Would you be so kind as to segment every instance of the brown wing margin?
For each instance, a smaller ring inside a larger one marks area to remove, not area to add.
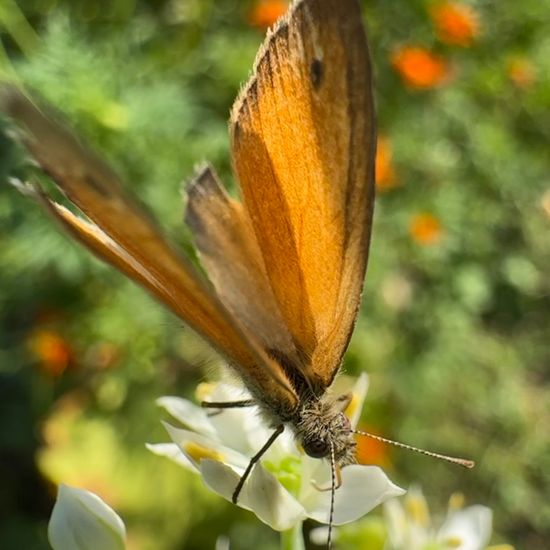
[[[238,324],[219,302],[211,290],[187,261],[168,244],[154,223],[122,190],[116,176],[110,168],[79,144],[68,131],[43,114],[18,89],[3,84],[0,88],[0,108],[24,127],[24,143],[43,170],[50,175],[70,200],[92,220],[92,224],[80,219],[39,192],[38,197],[70,233],[102,259],[142,285],[208,341],[222,354],[253,387],[275,401],[291,407],[296,403],[295,395],[282,371]]]
[[[293,4],[289,15],[279,24],[258,54],[254,74],[234,106],[231,119],[231,133],[235,167],[244,203],[260,248],[272,290],[284,320],[307,363],[303,367],[313,387],[329,385],[338,369],[356,318],[367,261],[374,196],[375,123],[369,55],[357,0],[302,0]]]

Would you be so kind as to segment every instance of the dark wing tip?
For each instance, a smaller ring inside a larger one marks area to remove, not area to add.
[[[184,216],[185,223],[191,228],[199,222],[201,206],[203,202],[215,197],[228,202],[229,198],[218,177],[213,167],[208,162],[204,162],[196,167],[195,174],[189,183],[185,188],[185,193],[187,196],[187,203]]]
[[[241,89],[235,101],[231,110],[230,122],[235,130],[238,126],[238,121],[250,97],[255,98],[257,93],[257,84],[258,70],[259,66],[263,64],[269,56],[272,49],[273,44],[280,39],[288,39],[288,34],[289,24],[298,7],[303,4],[304,0],[298,0],[293,2],[286,13],[269,29],[265,38],[257,53],[253,66],[252,74]]]

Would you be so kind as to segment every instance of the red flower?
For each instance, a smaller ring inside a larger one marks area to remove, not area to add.
[[[377,465],[386,468],[391,464],[389,453],[389,448],[388,444],[366,436],[359,436],[356,438],[357,444],[356,457],[359,464],[368,465]],[[380,435],[376,429],[371,426],[365,425],[360,425],[359,429],[375,435]]]
[[[413,240],[422,245],[433,245],[439,243],[443,234],[443,229],[439,220],[431,214],[427,213],[422,213],[414,216],[411,221],[409,230]]]
[[[70,364],[72,359],[72,351],[67,341],[57,333],[50,330],[43,329],[39,329],[30,336],[29,343],[29,347],[39,361],[38,364],[42,371],[53,377],[60,376]]]
[[[414,88],[431,88],[440,85],[448,76],[450,71],[448,64],[445,59],[430,52],[423,47],[406,46],[396,51],[392,56],[391,61],[394,68],[400,75],[407,85]]]
[[[451,2],[445,2],[434,7],[431,11],[431,16],[439,39],[446,44],[467,47],[471,45],[474,39],[479,33],[479,22],[477,14],[471,7],[459,3]]]
[[[261,0],[252,8],[248,18],[251,25],[264,29],[272,26],[280,17],[286,13],[289,5],[287,1],[279,0]]]

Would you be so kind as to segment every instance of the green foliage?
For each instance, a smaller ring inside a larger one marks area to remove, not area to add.
[[[454,490],[494,509],[497,536],[522,548],[542,549],[550,533],[549,363],[550,173],[549,141],[550,63],[549,1],[469,2],[479,13],[479,32],[469,49],[444,44],[436,37],[426,1],[399,3],[372,0],[364,3],[376,76],[379,129],[392,145],[393,186],[378,196],[369,269],[361,315],[346,361],[347,372],[369,371],[372,385],[363,419],[385,435],[432,449],[476,458],[479,467],[468,472],[397,451],[391,455],[390,475],[401,485],[419,482],[431,501],[443,504]],[[203,490],[199,482],[144,450],[144,442],[165,440],[153,401],[162,394],[191,395],[202,374],[188,365],[213,361],[202,345],[140,290],[72,244],[36,206],[7,185],[7,175],[25,177],[32,172],[22,154],[1,132],[0,141],[0,475],[11,483],[0,499],[0,539],[12,547],[46,548],[43,526],[50,512],[53,481],[80,484],[98,492],[122,515],[138,548],[211,548],[219,535],[229,535],[240,549],[261,534],[267,549],[277,538],[247,515]],[[80,1],[7,1],[0,9],[0,74],[18,79],[57,107],[89,144],[108,158],[129,186],[159,218],[169,235],[190,253],[189,235],[182,225],[181,182],[191,178],[195,164],[207,158],[232,185],[226,122],[232,101],[249,72],[262,34],[247,23],[250,2],[154,0]],[[454,67],[446,83],[422,91],[408,87],[391,66],[392,53],[401,45],[419,45],[436,52]],[[413,219],[427,213],[439,224],[435,241],[428,245],[414,237]],[[526,85],[514,83],[509,67],[512,59],[523,58],[535,73]],[[56,337],[56,364],[46,343]]]

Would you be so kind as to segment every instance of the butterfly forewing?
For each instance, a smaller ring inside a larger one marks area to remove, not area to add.
[[[83,221],[38,192],[38,198],[69,232],[100,257],[142,285],[213,345],[257,390],[270,392],[270,400],[280,401],[289,407],[295,403],[294,393],[280,368],[256,341],[228,312],[187,260],[179,255],[168,243],[150,217],[124,193],[114,172],[79,143],[70,132],[37,109],[20,91],[5,85],[0,91],[0,107],[25,127],[24,143],[43,169],[50,175],[69,199],[92,220],[93,224]]]
[[[357,313],[367,260],[374,194],[375,129],[369,57],[359,6],[355,0],[303,0],[294,4],[288,17],[279,24],[259,52],[254,74],[233,107],[231,130],[234,164],[244,204],[260,248],[271,287],[283,318],[303,359],[302,368],[313,386],[327,387],[332,381],[348,342]]]

